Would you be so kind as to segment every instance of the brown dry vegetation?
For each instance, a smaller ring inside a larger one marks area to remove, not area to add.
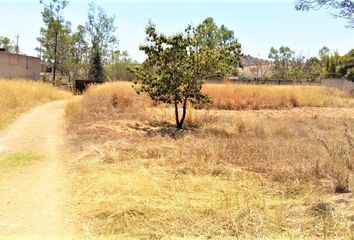
[[[354,139],[354,108],[299,108],[283,110],[243,111],[197,110],[190,109],[186,131],[175,131],[172,112],[167,106],[154,106],[146,96],[135,94],[128,83],[112,83],[90,89],[82,98],[69,103],[66,110],[71,149],[78,156],[67,163],[71,171],[72,215],[85,236],[155,238],[244,238],[269,238],[288,239],[297,238],[314,239],[333,238],[344,239],[354,237],[354,193],[335,194],[335,190],[342,191],[349,187],[353,191]],[[323,96],[317,92],[328,91],[327,99],[336,99],[335,103],[345,105],[354,100],[344,93],[313,86],[313,95]],[[234,89],[246,87],[215,85],[207,85],[210,95],[237,98],[229,93]],[[271,93],[277,92],[277,96],[284,96],[280,87],[268,87],[266,94],[256,86],[246,86],[250,92],[256,92],[260,95],[275,98]],[[311,97],[311,87],[305,87],[304,94]],[[302,97],[300,88],[295,87],[298,99]]]
[[[214,104],[207,106],[208,108],[229,110],[250,109],[258,110],[259,109],[278,109],[298,107],[354,107],[354,100],[351,94],[331,88],[316,86],[300,86],[296,85],[292,86],[254,85],[224,84],[207,84],[203,87],[203,91],[207,94],[214,100]]]
[[[48,84],[40,82],[31,81],[20,79],[15,79],[11,80],[5,79],[0,79],[0,129],[5,127],[7,125],[17,116],[21,113],[27,110],[36,105],[53,100],[57,100],[67,98],[68,98],[72,95],[70,93],[62,91]]]

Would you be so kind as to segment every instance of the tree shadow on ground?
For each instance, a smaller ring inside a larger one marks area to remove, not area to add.
[[[183,129],[177,129],[175,125],[168,122],[151,122],[147,125],[139,124],[130,125],[129,127],[139,131],[143,131],[148,137],[153,137],[157,136],[168,137],[175,139],[181,138],[182,137],[188,134],[196,131],[198,127],[197,125],[192,125],[190,124],[186,126],[185,125]]]

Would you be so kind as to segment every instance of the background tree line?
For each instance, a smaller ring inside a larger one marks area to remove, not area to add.
[[[68,4],[68,0],[39,0],[43,7],[42,16],[44,25],[41,29],[39,40],[41,47],[37,49],[40,53],[43,63],[51,67],[53,84],[55,83],[57,74],[64,76],[69,76],[69,80],[81,78],[101,81],[118,79],[125,80],[134,80],[135,76],[129,69],[138,64],[129,57],[127,52],[118,50],[118,40],[116,32],[117,28],[114,16],[107,15],[103,8],[97,7],[92,3],[89,4],[88,17],[86,23],[73,28],[71,22],[64,19],[63,12]],[[331,52],[325,47],[320,51],[319,56],[306,59],[302,55],[297,55],[288,47],[282,45],[279,49],[271,48],[268,56],[271,61],[271,79],[280,79],[317,81],[321,78],[345,77],[353,81],[353,51],[341,57],[337,52]],[[204,46],[215,47],[221,44],[225,44],[233,37],[233,33],[223,25],[218,28],[212,18],[206,18],[201,26],[196,27],[199,34],[204,33],[207,38],[203,40]],[[352,21],[353,1],[316,1],[298,0],[296,4],[296,10],[304,10],[324,6],[331,7],[339,11],[336,15]],[[258,75],[264,75],[268,72],[267,61],[259,61],[252,69]],[[7,38],[1,37],[0,44],[11,51],[15,51],[13,43]],[[210,54],[206,63],[213,64],[221,57]],[[235,71],[229,74],[235,75],[239,72]]]
[[[271,61],[270,63],[272,72],[271,79],[278,80],[283,79],[296,81],[305,80],[315,82],[313,81],[318,81],[323,78],[346,78],[354,82],[354,49],[342,56],[336,51],[331,52],[329,48],[323,47],[319,52],[318,57],[313,57],[306,59],[301,55],[296,55],[294,51],[285,46],[281,46],[279,49],[271,48],[268,57]]]
[[[89,4],[89,9],[86,23],[73,28],[70,21],[65,20],[63,13],[69,3],[68,0],[42,0],[39,2],[43,5],[42,17],[44,25],[40,30],[40,36],[38,39],[40,46],[37,50],[40,54],[43,63],[49,67],[52,73],[52,82],[56,83],[58,74],[62,76],[68,76],[70,80],[81,78],[86,79],[93,79],[99,81],[103,81],[107,79],[114,79],[131,80],[134,75],[127,70],[134,63],[129,57],[127,52],[121,53],[118,49],[118,38],[116,33],[117,27],[115,21],[115,17],[107,15],[104,9],[97,7],[92,3]]]

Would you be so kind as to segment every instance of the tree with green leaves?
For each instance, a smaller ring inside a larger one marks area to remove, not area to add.
[[[320,60],[316,57],[312,57],[308,59],[307,60],[304,66],[304,74],[307,81],[314,82],[318,81],[321,77],[322,73],[322,65]]]
[[[330,49],[327,47],[326,46],[322,47],[319,51],[319,55],[321,59],[321,60],[326,59],[324,58],[330,54]]]
[[[91,46],[89,65],[89,78],[99,81],[103,81],[104,79],[103,64],[108,62],[112,58],[112,54],[116,49],[118,42],[118,40],[115,34],[117,28],[115,25],[115,16],[108,16],[103,8],[97,7],[91,2],[89,6],[88,20],[86,24],[86,28],[90,38]]]
[[[55,84],[58,67],[63,61],[63,59],[59,60],[59,56],[64,57],[67,53],[69,41],[69,36],[71,32],[71,26],[70,22],[65,22],[63,15],[63,11],[68,4],[68,0],[40,0],[40,2],[44,8],[42,13],[42,17],[45,27],[40,28],[40,33],[41,35],[38,39],[42,47],[41,49],[43,60],[53,65],[53,77],[52,79],[54,85]]]
[[[297,1],[295,5],[296,10],[307,11],[310,9],[314,9],[316,10],[322,8],[327,8],[325,9],[332,8],[338,11],[333,15],[336,17],[347,19],[349,23],[346,27],[354,28],[354,1],[350,0],[297,0]]]
[[[341,77],[341,74],[337,71],[338,65],[339,67],[340,58],[341,58],[338,52],[336,51],[332,54],[327,55],[326,59],[324,60],[326,61],[324,64],[325,76],[331,78]]]
[[[102,59],[102,55],[100,47],[96,44],[98,44],[97,41],[94,40],[92,44],[90,60],[89,65],[90,65],[89,70],[89,77],[94,80],[99,82],[103,82],[104,78],[104,73]]]
[[[294,57],[294,52],[290,48],[285,46],[281,46],[278,50],[273,47],[271,47],[268,57],[270,59],[273,61],[273,74],[272,78],[278,80],[285,79],[289,79],[289,72],[291,68],[292,61]]]
[[[319,55],[322,67],[322,77],[329,78],[336,78],[344,76],[341,73],[338,68],[339,68],[341,57],[338,51],[331,52],[329,48],[325,47],[324,47],[319,51]]]
[[[16,52],[16,47],[13,42],[14,41],[11,41],[8,37],[0,36],[0,48],[4,48],[5,49],[9,52],[14,53]]]
[[[344,76],[349,80],[354,81],[354,50],[353,48],[350,52],[340,58],[339,62],[338,71],[340,73]]]
[[[321,77],[328,77],[328,74],[330,66],[330,54],[331,56],[330,49],[328,47],[324,46],[319,51],[319,55],[322,67],[322,70]]]
[[[111,79],[112,80],[122,80],[133,81],[135,78],[134,74],[129,70],[134,66],[138,64],[137,62],[132,60],[127,51],[122,51],[122,52],[118,50],[114,52],[112,56],[112,60],[106,66],[107,78]]]
[[[239,50],[241,48],[237,40],[234,36],[234,31],[228,29],[226,26],[222,25],[219,28],[212,17],[207,17],[203,22],[193,29],[193,32],[195,40],[195,46],[201,54],[200,54],[199,58],[202,63],[201,67],[207,69],[204,71],[205,77],[210,78],[224,77],[226,72],[231,75],[238,75],[238,67],[241,67],[241,59],[242,55],[241,53],[233,58],[227,58],[230,45],[231,46],[239,46]]]
[[[305,58],[301,55],[299,55],[295,57],[295,56],[291,59],[290,66],[289,70],[288,75],[289,80],[298,81],[300,81],[304,79],[305,78],[304,65],[305,65],[304,62]]]
[[[73,74],[73,78],[76,79],[81,76],[80,70],[84,69],[86,73],[87,69],[87,65],[89,60],[89,45],[86,38],[87,36],[87,32],[85,27],[81,25],[78,25],[75,32],[72,34],[71,39],[71,53],[70,51],[71,58],[69,63],[71,66],[71,71]]]
[[[187,106],[188,102],[193,104],[208,103],[212,101],[208,96],[201,92],[201,89],[205,79],[216,77],[222,77],[234,71],[240,66],[241,50],[241,46],[236,39],[230,39],[222,44],[216,44],[215,36],[207,33],[215,32],[215,26],[210,26],[209,20],[196,27],[188,26],[184,33],[176,34],[169,36],[157,32],[154,24],[149,23],[146,29],[146,38],[147,44],[139,48],[146,53],[147,58],[141,65],[134,68],[134,73],[136,74],[135,89],[138,93],[145,92],[155,101],[172,104],[174,106],[176,127],[182,129],[187,112]],[[180,107],[182,104],[182,114],[180,117]],[[211,60],[215,65],[210,64]]]

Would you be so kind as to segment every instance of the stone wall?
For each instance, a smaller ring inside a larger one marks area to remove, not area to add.
[[[333,87],[338,88],[338,89],[347,91],[354,92],[354,82],[343,79],[323,79],[322,81],[321,79],[321,84],[329,87]]]
[[[41,63],[40,58],[32,57],[24,55],[14,54],[6,52],[0,51],[0,78],[22,78],[36,80],[40,79]]]

